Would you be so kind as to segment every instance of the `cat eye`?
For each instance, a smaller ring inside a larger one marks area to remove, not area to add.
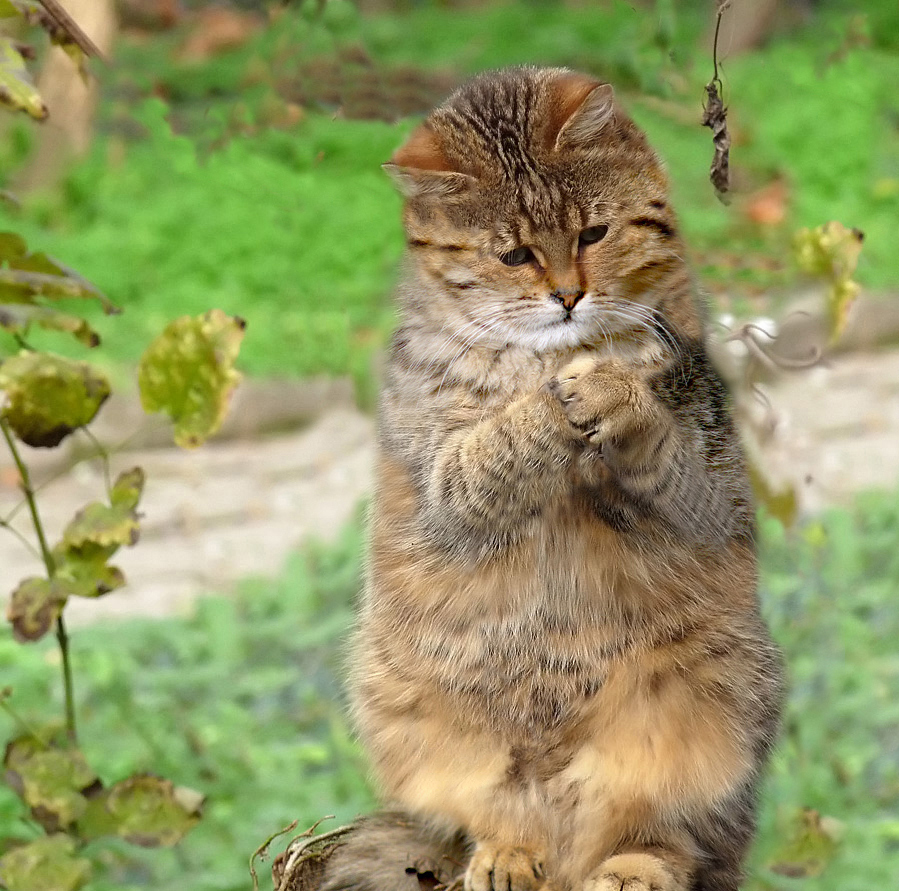
[[[520,266],[534,259],[534,255],[530,248],[522,246],[504,254],[500,255],[499,259],[504,264],[508,266]]]
[[[581,231],[579,238],[579,246],[591,245],[600,241],[605,237],[608,231],[608,225],[600,224],[595,226],[589,227]]]

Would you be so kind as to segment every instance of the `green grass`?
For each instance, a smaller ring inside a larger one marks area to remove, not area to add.
[[[344,646],[361,577],[362,535],[354,525],[336,546],[309,548],[290,561],[277,581],[248,581],[231,600],[215,597],[202,601],[193,617],[79,629],[72,635],[83,748],[107,782],[137,770],[154,771],[209,795],[206,817],[176,851],[143,851],[122,845],[95,847],[106,867],[90,891],[185,887],[197,891],[235,891],[249,887],[245,863],[257,843],[296,818],[302,829],[327,813],[344,820],[373,807],[363,761],[346,725],[342,687]],[[766,612],[789,665],[791,693],[784,734],[764,794],[762,826],[748,891],[861,891],[895,887],[899,840],[899,664],[895,643],[899,636],[899,553],[896,548],[899,508],[897,492],[862,497],[850,511],[832,511],[787,534],[773,519],[762,522],[763,594]],[[53,643],[19,646],[5,633],[0,639],[0,676],[15,689],[13,703],[36,724],[61,712],[58,672]],[[845,834],[823,874],[797,880],[770,871],[773,864],[788,862],[801,807],[842,822]],[[9,790],[0,786],[0,824],[25,832],[20,805]],[[0,730],[12,734],[12,723],[0,715]]]
[[[235,599],[209,598],[188,620],[142,621],[76,630],[72,636],[83,751],[105,781],[113,781],[137,771],[150,771],[208,794],[205,817],[179,849],[146,851],[123,844],[94,844],[94,850],[106,865],[103,877],[90,885],[92,891],[145,887],[220,891],[249,888],[248,856],[266,837],[298,817],[301,831],[327,813],[344,822],[372,805],[361,757],[348,732],[341,684],[342,641],[348,631],[361,571],[360,528],[352,527],[337,546],[309,549],[288,563],[279,581],[247,581]],[[35,725],[62,714],[57,652],[49,641],[23,648],[5,630],[0,637],[0,677],[14,688],[13,702]],[[29,837],[19,820],[22,810],[7,787],[0,786],[0,826]],[[0,727],[5,738],[15,731],[10,721],[0,712]]]
[[[166,319],[219,306],[249,321],[241,362],[254,375],[353,374],[359,382],[372,379],[373,353],[393,323],[389,299],[403,249],[398,199],[380,168],[415,122],[336,119],[332,88],[357,92],[380,114],[416,78],[425,83],[435,70],[451,82],[481,68],[520,62],[568,64],[602,73],[617,84],[625,102],[669,164],[675,200],[702,284],[727,304],[732,298],[787,291],[797,284],[789,246],[794,229],[838,219],[867,233],[858,279],[870,289],[888,291],[899,286],[899,254],[893,249],[899,204],[899,67],[892,4],[879,0],[861,14],[846,2],[823,3],[812,25],[783,33],[762,49],[724,63],[723,76],[734,143],[732,159],[738,184],[748,193],[780,177],[788,186],[787,219],[776,227],[748,222],[739,199],[727,209],[717,201],[706,178],[712,150],[709,131],[696,125],[711,65],[701,37],[707,26],[707,2],[657,2],[649,13],[619,0],[587,8],[563,8],[551,3],[517,3],[461,10],[420,3],[400,14],[362,19],[345,0],[331,0],[321,21],[310,14],[311,4],[287,13],[240,48],[199,64],[178,57],[179,33],[141,41],[122,39],[115,68],[102,72],[105,95],[97,144],[55,193],[28,196],[20,212],[0,205],[0,228],[12,228],[93,280],[127,311],[124,319],[99,320],[110,359],[131,362]],[[20,124],[3,143],[0,170],[9,171],[27,155],[28,125]],[[299,123],[284,123],[285,102],[298,94],[310,99]]]

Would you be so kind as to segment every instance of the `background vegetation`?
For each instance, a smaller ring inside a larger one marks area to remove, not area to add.
[[[20,210],[0,206],[0,227],[14,226],[32,243],[74,266],[128,311],[132,336],[106,324],[106,347],[122,360],[134,360],[145,334],[176,313],[201,311],[211,303],[249,320],[243,362],[250,374],[303,375],[323,371],[368,377],[372,350],[391,326],[389,295],[402,249],[398,198],[380,168],[414,122],[403,111],[422,113],[465,75],[486,67],[529,62],[568,64],[608,76],[669,164],[675,199],[702,283],[725,305],[764,311],[768,299],[795,286],[789,239],[794,229],[835,219],[864,228],[867,241],[858,280],[871,289],[886,289],[899,283],[899,256],[893,248],[899,193],[899,54],[899,16],[889,0],[868,4],[864,13],[848,2],[825,2],[809,22],[775,35],[764,49],[725,61],[723,74],[733,136],[736,185],[744,197],[732,209],[721,206],[705,180],[711,151],[708,131],[698,126],[704,85],[711,76],[707,2],[630,4],[618,0],[590,6],[530,2],[455,9],[424,3],[363,19],[348,0],[329,0],[319,16],[317,3],[293,4],[265,28],[248,26],[240,45],[217,54],[190,40],[190,22],[165,34],[124,33],[112,68],[104,72],[100,133],[88,158],[71,171],[61,189],[28,196]],[[0,150],[0,185],[27,151],[34,124],[21,121]]]
[[[196,24],[189,18],[161,34],[132,29],[121,36],[114,66],[105,71],[98,135],[90,152],[56,188],[23,196],[20,207],[0,203],[0,229],[12,228],[91,279],[126,310],[127,325],[92,318],[116,362],[129,363],[167,319],[214,305],[248,319],[242,366],[253,375],[345,374],[364,382],[392,321],[389,294],[402,250],[398,202],[380,168],[420,114],[465,75],[481,68],[520,62],[568,64],[607,75],[669,164],[675,197],[699,275],[720,309],[764,313],[799,285],[789,246],[794,229],[836,219],[867,232],[858,279],[871,290],[889,292],[899,284],[895,231],[899,198],[899,14],[893,1],[822,0],[811,17],[788,24],[761,48],[724,62],[725,100],[730,103],[739,199],[728,209],[719,204],[706,180],[711,151],[709,134],[698,126],[703,85],[710,77],[708,2],[509,3],[458,10],[427,2],[364,17],[346,0],[289,5],[226,49],[190,45]],[[360,579],[363,533],[357,523],[336,547],[309,547],[286,567],[277,581],[248,580],[234,598],[209,597],[191,618],[87,628],[73,636],[84,750],[114,776],[151,768],[210,795],[206,817],[180,848],[165,852],[112,848],[94,891],[143,887],[227,891],[247,888],[248,839],[261,839],[296,818],[303,828],[328,812],[343,820],[372,806],[364,765],[349,733],[342,704],[342,649]],[[772,772],[754,864],[753,891],[863,891],[894,886],[899,878],[899,715],[897,497],[877,494],[787,532],[774,520],[763,520],[765,606],[791,667],[792,695],[785,736]],[[0,635],[0,678],[37,711],[59,700],[54,651],[43,643],[24,648]],[[10,186],[35,141],[30,124],[16,122],[0,142],[0,187]],[[31,833],[12,794],[0,788],[0,822]]]

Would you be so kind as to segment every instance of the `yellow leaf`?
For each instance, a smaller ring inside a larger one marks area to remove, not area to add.
[[[0,103],[16,110],[24,111],[35,119],[42,120],[48,116],[47,108],[34,85],[27,70],[24,59],[9,37],[0,36]]]
[[[847,324],[849,311],[859,291],[859,286],[852,278],[856,269],[864,238],[863,233],[855,228],[848,228],[838,221],[832,221],[813,229],[804,229],[797,232],[794,241],[795,254],[798,265],[806,273],[823,279],[828,286],[826,307],[831,341],[836,341],[843,333]]]

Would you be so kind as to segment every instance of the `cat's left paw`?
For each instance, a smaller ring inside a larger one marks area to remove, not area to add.
[[[661,422],[658,402],[646,383],[628,366],[618,360],[601,360],[585,355],[568,363],[549,384],[549,390],[558,400],[565,415],[572,426],[581,431],[591,444],[598,445],[607,442],[630,444],[636,439],[643,438]]]
[[[540,858],[533,852],[524,848],[478,843],[464,878],[464,891],[539,891],[546,883]]]
[[[686,891],[685,887],[678,881],[662,859],[653,855],[644,853],[629,853],[616,855],[604,861],[594,875],[585,882],[582,891]]]

